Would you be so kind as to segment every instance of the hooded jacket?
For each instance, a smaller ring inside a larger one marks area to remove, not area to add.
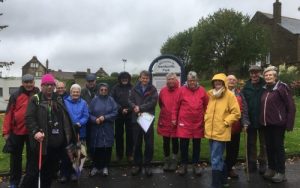
[[[127,72],[121,72],[118,77],[118,83],[114,86],[113,87],[110,94],[114,99],[118,106],[118,117],[132,118],[131,117],[131,111],[128,100],[131,92],[132,87],[133,87],[131,83],[131,77],[129,73]],[[124,85],[121,81],[122,78],[128,78],[128,84]],[[123,109],[127,109],[129,110],[125,117],[122,113]]]
[[[239,105],[235,96],[232,92],[228,90],[227,85],[227,78],[225,74],[221,73],[216,75],[212,78],[212,82],[216,80],[220,80],[224,82],[224,90],[220,97],[215,97],[213,94],[213,89],[208,92],[209,100],[204,119],[205,123],[205,138],[220,141],[231,141],[231,127],[234,123],[238,121],[241,116]]]
[[[176,105],[178,97],[179,91],[179,83],[177,80],[175,87],[171,89],[167,86],[163,87],[160,91],[159,96],[159,103],[160,111],[157,130],[158,134],[168,137],[176,137],[176,129],[177,128],[172,125],[172,108]]]
[[[177,122],[177,137],[182,138],[200,138],[204,137],[204,115],[208,102],[208,97],[204,88],[204,87],[200,86],[192,91],[188,86],[184,85],[180,89],[176,102],[173,109],[172,116],[172,120]]]
[[[289,131],[293,130],[296,110],[294,101],[290,90],[288,86],[284,83],[280,81],[277,81],[275,85],[272,89],[267,89],[266,86],[263,87],[264,89],[261,99],[261,108],[260,123],[265,126],[279,126],[283,127],[287,130]]]

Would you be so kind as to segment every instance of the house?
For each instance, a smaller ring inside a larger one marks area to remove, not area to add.
[[[38,60],[36,56],[33,56],[31,60],[26,63],[22,68],[22,75],[29,74],[34,75],[36,77],[40,77],[48,72],[48,59],[46,62],[46,66],[45,66]]]
[[[295,65],[300,67],[300,20],[298,19],[287,17],[281,15],[281,3],[277,0],[273,5],[273,14],[265,13],[259,11],[255,14],[251,20],[251,22],[261,25],[270,31],[271,43],[269,56],[264,64],[271,64],[277,66],[284,63],[288,65]]]

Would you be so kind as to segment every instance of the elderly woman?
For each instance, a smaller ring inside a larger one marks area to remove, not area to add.
[[[264,78],[266,83],[261,99],[261,113],[260,120],[261,124],[266,127],[265,136],[268,161],[268,168],[263,177],[270,180],[273,182],[278,183],[286,181],[285,172],[285,159],[284,140],[285,130],[290,131],[294,128],[295,112],[295,106],[291,92],[289,88],[286,84],[282,82],[277,79],[277,67],[271,66],[265,69],[263,73]]]
[[[166,77],[167,83],[166,81],[166,86],[162,88],[159,94],[159,99],[160,113],[159,115],[157,131],[159,135],[163,136],[163,148],[165,159],[165,163],[163,167],[163,170],[168,171],[175,171],[177,168],[177,156],[179,147],[178,143],[178,139],[176,136],[176,126],[173,125],[171,120],[172,110],[172,109],[176,103],[176,99],[178,98],[179,90],[179,83],[177,79],[176,73],[168,73]],[[172,154],[170,157],[170,144],[172,141]]]
[[[223,155],[225,148],[226,142],[231,141],[231,127],[234,123],[238,121],[241,115],[239,105],[235,96],[232,92],[228,90],[226,82],[227,78],[225,74],[221,73],[213,76],[212,80],[212,84],[213,88],[208,92],[209,100],[204,119],[205,119],[205,138],[209,138],[212,173],[212,187],[216,188],[220,188],[228,182],[225,182],[226,178],[227,178],[225,173],[227,169],[224,164]]]
[[[68,96],[64,99],[64,103],[71,119],[73,125],[76,131],[76,133],[81,141],[85,142],[86,134],[86,124],[88,120],[89,116],[88,107],[86,101],[80,97],[81,89],[80,85],[76,84],[73,84],[70,89],[70,96]],[[70,177],[72,181],[73,181],[77,180],[77,176],[76,176],[74,171],[72,168],[71,163],[68,157],[65,155],[62,160],[61,167],[61,171],[62,177],[60,178],[60,182],[62,183],[66,182],[69,177]]]
[[[114,121],[118,113],[118,109],[116,103],[112,97],[108,95],[108,85],[105,83],[100,83],[99,85],[98,96],[92,99],[89,109],[90,113],[90,119],[92,123],[90,135],[91,135],[90,145],[91,151],[93,154],[93,168],[90,173],[91,176],[94,176],[99,173],[102,168],[102,176],[108,176],[108,167],[110,163],[112,152],[112,148],[114,141]]]
[[[177,136],[180,140],[181,164],[177,172],[181,175],[185,175],[187,171],[188,157],[189,140],[192,139],[193,141],[193,157],[192,155],[193,171],[195,175],[201,175],[201,167],[199,163],[200,153],[200,146],[201,140],[204,136],[204,123],[203,119],[206,107],[208,102],[208,98],[206,92],[204,88],[198,84],[198,78],[196,72],[190,71],[187,77],[187,85],[181,86],[176,103],[174,106],[172,114],[172,124],[177,126]]]

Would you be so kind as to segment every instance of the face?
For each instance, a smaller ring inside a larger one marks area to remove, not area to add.
[[[218,90],[222,88],[223,86],[223,81],[219,80],[214,80],[213,84],[214,88],[214,89]]]
[[[150,79],[149,76],[143,75],[141,75],[139,79],[139,80],[143,86],[146,86],[149,82]]]
[[[32,91],[34,88],[35,82],[33,81],[24,81],[26,82],[22,82],[22,86],[24,87],[26,91]]]
[[[269,71],[264,73],[264,78],[266,82],[266,84],[275,84],[276,80],[276,79],[275,75],[273,71]]]
[[[48,84],[43,84],[42,86],[42,90],[43,94],[47,96],[51,96],[54,91],[55,87],[55,84],[51,83],[52,84],[46,83]]]
[[[176,77],[172,76],[168,78],[167,79],[167,86],[170,88],[174,88],[176,84]]]
[[[107,95],[108,93],[108,88],[104,86],[101,86],[99,89],[99,94],[103,96]]]
[[[235,88],[237,84],[237,80],[236,77],[235,77],[232,75],[231,75],[227,77],[228,85],[229,88]]]
[[[93,81],[87,81],[87,85],[86,83],[87,88],[94,88],[96,85],[96,80],[91,80]]]
[[[254,71],[250,71],[250,78],[252,83],[258,83],[261,75],[261,71],[253,70]]]
[[[197,79],[192,78],[188,77],[187,80],[187,84],[190,89],[195,89],[197,86]]]
[[[74,88],[70,91],[70,95],[73,100],[78,100],[80,97],[80,90],[78,88]]]
[[[58,82],[56,86],[56,90],[57,94],[62,95],[64,94],[66,90],[65,85],[63,82]]]
[[[123,78],[122,77],[121,82],[123,85],[127,85],[129,80],[127,79],[129,78]]]

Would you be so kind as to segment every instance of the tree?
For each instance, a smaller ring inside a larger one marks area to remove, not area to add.
[[[261,27],[250,23],[249,15],[248,17],[239,12],[235,12],[234,10],[222,9],[209,16],[200,20],[193,33],[192,44],[190,53],[192,66],[198,72],[206,72],[211,73],[223,71],[229,74],[229,68],[234,67],[239,69],[239,68],[249,64],[249,63],[258,61],[266,56],[268,52],[268,41],[267,32]]]
[[[191,70],[190,59],[190,49],[192,42],[192,38],[193,28],[191,28],[189,29],[178,33],[174,36],[167,39],[167,40],[163,45],[160,50],[161,54],[170,54],[174,55],[182,60],[183,64],[185,65],[185,69],[188,71]]]
[[[113,77],[117,78],[119,74],[118,72],[112,72],[110,76]]]

